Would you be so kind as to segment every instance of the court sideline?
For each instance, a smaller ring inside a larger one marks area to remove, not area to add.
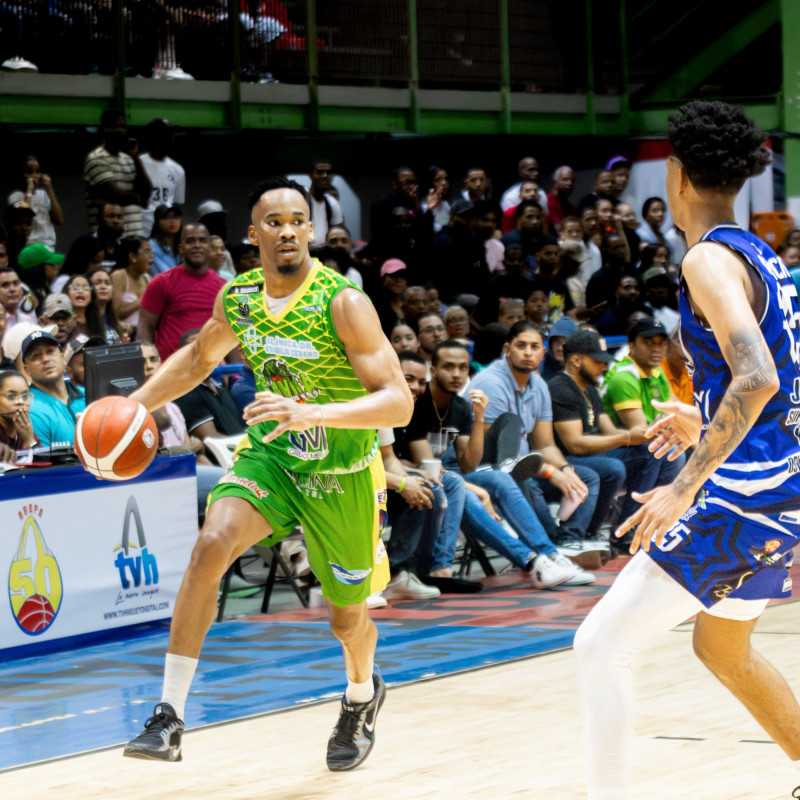
[[[307,800],[324,797],[334,800],[404,800],[408,798],[539,798],[545,800],[585,796],[581,756],[579,715],[571,650],[565,650],[391,688],[379,722],[376,748],[365,766],[351,773],[330,774],[324,764],[325,743],[336,714],[336,700],[193,730],[184,737],[184,761],[176,765],[124,760],[118,747],[0,773],[2,797],[116,798],[136,800],[154,791],[163,796],[206,798]],[[800,780],[781,752],[691,654],[691,622],[672,631],[639,659],[635,669],[639,714],[635,754],[634,798],[677,797],[686,800],[786,800]],[[755,645],[783,671],[792,686],[800,691],[800,623],[796,601],[769,607],[755,632]]]

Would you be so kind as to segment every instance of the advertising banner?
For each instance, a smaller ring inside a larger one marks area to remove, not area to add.
[[[80,468],[6,473],[0,479],[0,589],[7,597],[0,600],[0,651],[66,637],[72,637],[171,617],[177,592],[198,533],[195,464],[194,455],[157,459],[139,479],[117,483],[98,480]]]

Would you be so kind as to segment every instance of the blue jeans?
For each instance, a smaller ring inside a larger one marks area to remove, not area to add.
[[[536,554],[555,555],[557,550],[519,487],[510,474],[495,469],[487,469],[468,474],[465,479],[485,489],[502,515],[518,535],[520,539],[515,539],[498,523],[488,513],[475,495],[469,492],[475,499],[486,517],[482,524],[487,525],[488,530],[481,531],[472,527],[468,518],[467,509],[471,505],[468,498],[462,523],[466,527],[479,539],[518,565],[524,567],[530,559],[531,551]],[[487,520],[494,524],[488,526]]]
[[[563,495],[544,479],[530,479],[521,484],[525,496],[550,540],[555,541],[564,536],[574,539],[582,539],[588,532],[592,532],[593,516],[597,505],[600,488],[600,480],[597,473],[587,467],[576,467],[576,473],[588,488],[588,496],[571,517],[558,528],[549,511],[548,503],[559,501]],[[482,462],[495,465],[522,452],[529,452],[523,447],[522,424],[520,417],[510,412],[504,412],[498,416],[486,433]]]
[[[424,576],[430,572],[435,541],[440,530],[447,503],[444,492],[435,484],[431,487],[434,495],[431,508],[420,509],[411,507],[395,492],[390,493],[387,506],[392,532],[387,545],[387,549],[392,575],[404,570],[412,571]]]
[[[218,466],[204,465],[196,465],[197,489],[198,515],[199,520],[204,518],[208,497],[211,491],[217,483],[225,474],[226,470]]]
[[[464,479],[460,473],[450,470],[444,470],[441,477],[442,487],[436,486],[434,492],[444,492],[445,504],[444,514],[439,531],[435,538],[432,549],[430,566],[427,572],[432,572],[440,568],[452,568],[455,557],[458,533],[461,526],[464,512],[466,490],[464,484]]]
[[[582,465],[575,465],[575,472],[587,487],[588,493],[587,497],[566,521],[562,522],[559,528],[551,515],[548,504],[561,501],[563,494],[546,479],[531,478],[525,481],[521,485],[536,515],[544,527],[545,531],[552,541],[567,538],[573,540],[581,540],[591,531],[590,526],[599,496],[600,479],[594,470]]]
[[[575,466],[587,467],[596,473],[599,479],[599,491],[596,506],[587,530],[588,534],[594,534],[608,516],[615,498],[625,485],[626,474],[634,473],[643,466],[632,460],[628,462],[610,454],[619,452],[614,450],[606,454],[585,456],[567,455],[568,461]],[[636,449],[627,447],[620,450]]]
[[[601,496],[595,516],[598,526],[606,518],[614,497],[624,484],[627,490],[620,514],[620,521],[625,520],[639,509],[641,505],[630,496],[632,492],[644,493],[658,486],[671,483],[685,464],[686,456],[682,455],[674,461],[670,462],[666,458],[656,459],[648,449],[648,443],[635,446],[616,448],[601,455],[585,456],[569,456],[570,463],[582,464],[596,471],[601,477]],[[623,482],[615,488],[611,487],[612,479],[609,475],[610,471],[618,475],[620,463],[623,467]],[[614,493],[609,497],[605,494],[607,486]]]

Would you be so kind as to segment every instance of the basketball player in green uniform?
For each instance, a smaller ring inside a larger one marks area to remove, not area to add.
[[[259,247],[262,267],[238,276],[218,293],[213,313],[194,343],[174,353],[133,397],[151,410],[197,387],[238,343],[256,375],[257,394],[243,414],[250,430],[233,466],[212,491],[207,516],[177,598],[171,626],[162,697],[142,732],[125,747],[125,756],[170,761],[180,760],[185,703],[203,642],[214,616],[220,580],[237,557],[254,543],[276,544],[300,523],[304,529],[310,564],[321,585],[329,609],[331,629],[343,648],[348,683],[338,722],[328,743],[327,763],[330,770],[350,770],[366,758],[373,744],[375,719],[386,693],[383,681],[372,665],[378,632],[367,614],[365,598],[386,586],[390,566],[380,537],[386,518],[386,484],[375,429],[407,425],[414,405],[400,366],[369,299],[348,280],[309,257],[308,244],[314,238],[307,197],[302,187],[281,177],[263,182],[250,197],[249,241]]]

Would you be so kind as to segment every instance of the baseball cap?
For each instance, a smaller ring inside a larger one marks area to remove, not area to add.
[[[398,272],[407,270],[407,266],[402,260],[394,258],[390,258],[383,263],[380,269],[380,276],[382,277],[389,274],[393,274]]]
[[[633,324],[628,332],[628,341],[634,341],[637,336],[642,336],[647,339],[657,335],[668,336],[668,332],[662,323],[656,319],[647,317],[639,320]]]
[[[622,155],[615,155],[610,158],[607,162],[605,167],[606,171],[612,170],[616,167],[621,166],[626,166],[630,167],[631,163],[629,159]]]
[[[172,214],[175,216],[182,217],[182,209],[180,205],[175,204],[171,205],[162,204],[157,206],[154,212],[154,220],[158,221],[163,218],[168,214]]]
[[[25,322],[19,322],[6,332],[5,336],[2,343],[3,351],[7,358],[13,360],[20,354],[22,341],[32,333],[38,331],[42,331],[52,335],[58,330],[58,326],[54,324],[52,325],[40,326],[33,323]]]
[[[61,312],[66,312],[73,316],[74,310],[69,298],[66,294],[54,293],[48,295],[43,302],[41,309],[42,314],[49,316]]]
[[[591,257],[589,252],[583,247],[581,242],[570,239],[565,239],[559,243],[560,253],[567,256],[575,262],[582,263]]]
[[[450,207],[450,211],[451,215],[455,215],[467,219],[473,215],[473,205],[472,201],[463,198],[459,198],[452,203]]]
[[[7,211],[13,215],[17,216],[22,215],[30,215],[32,218],[35,214],[34,211],[26,201],[22,200],[18,200],[9,205]]]
[[[592,331],[578,331],[568,337],[564,344],[564,351],[565,357],[574,354],[586,355],[596,360],[609,364],[613,363],[614,359],[607,350],[605,339]]]
[[[62,254],[55,253],[42,243],[37,243],[23,248],[19,254],[17,261],[20,268],[24,270],[32,268],[42,264],[62,264],[66,257]]]
[[[58,342],[52,334],[44,330],[40,329],[32,332],[22,340],[20,351],[23,361],[28,350],[38,341],[46,341],[58,346]]]
[[[642,284],[645,285],[650,281],[657,278],[662,277],[669,283],[668,272],[663,266],[656,265],[647,269],[642,275]]]
[[[163,118],[154,118],[146,126],[148,130],[159,130],[174,129],[176,126],[169,119]]]
[[[86,334],[79,334],[69,341],[64,350],[64,361],[67,366],[73,357],[80,352],[86,347],[106,346],[106,342],[102,337],[96,336],[90,336]]]
[[[227,215],[228,211],[223,208],[222,204],[215,200],[207,200],[200,204],[197,210],[200,217],[203,217],[212,214],[222,214]]]
[[[548,338],[557,337],[569,337],[578,331],[578,326],[570,317],[564,316],[557,320],[551,328]]]

